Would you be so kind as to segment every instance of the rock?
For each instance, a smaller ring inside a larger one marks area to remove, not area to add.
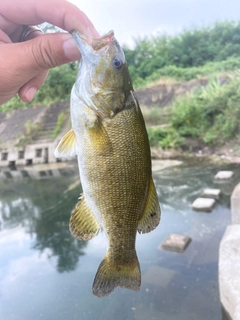
[[[166,169],[167,168],[175,166],[178,166],[182,164],[182,161],[174,160],[152,160],[152,171],[155,172]]]
[[[216,201],[215,199],[207,198],[197,198],[192,204],[192,206],[191,206],[193,210],[207,212],[211,212],[214,207],[216,203]]]
[[[219,257],[219,279],[220,299],[222,304],[224,308],[233,320],[240,320],[240,225],[232,225],[228,226],[222,239],[220,244]]]
[[[234,173],[232,172],[234,171],[220,171],[215,175],[214,179],[217,180],[223,180],[230,179],[232,178]]]
[[[220,189],[215,189],[207,188],[206,190],[205,188],[201,196],[203,198],[212,198],[218,200],[220,199],[221,191]]]
[[[163,288],[167,288],[169,284],[173,278],[176,274],[176,272],[170,269],[168,269],[161,267],[153,265],[154,266],[150,266],[148,270],[143,274],[142,279],[142,283],[144,286],[148,286],[149,285]]]
[[[183,252],[191,241],[191,238],[183,235],[174,234],[170,234],[158,248],[159,250],[162,246],[163,249],[173,251],[179,252]]]
[[[232,194],[231,197],[231,207],[232,223],[235,224],[240,224],[240,182],[234,189]]]

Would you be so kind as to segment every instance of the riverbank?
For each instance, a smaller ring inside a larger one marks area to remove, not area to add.
[[[151,147],[151,154],[153,159],[175,159],[179,160],[186,159],[190,159],[198,161],[218,163],[236,163],[236,164],[240,163],[240,138],[228,142],[224,145],[219,147],[209,147],[200,145],[197,141],[190,141],[193,145],[195,142],[195,147],[190,151],[185,150],[178,148],[168,149],[164,149],[160,147]]]
[[[238,138],[225,137],[222,139],[218,138],[224,136],[219,130],[211,132],[211,141],[204,139],[202,135],[197,135],[195,130],[198,125],[197,120],[206,111],[203,107],[201,114],[195,114],[194,102],[197,98],[183,104],[182,110],[175,118],[179,119],[183,117],[182,122],[179,128],[172,126],[172,108],[171,103],[182,96],[193,97],[193,93],[198,88],[206,88],[201,94],[212,93],[217,97],[223,86],[227,87],[227,79],[221,78],[219,83],[210,83],[207,88],[208,79],[197,80],[179,83],[158,84],[151,87],[136,91],[137,96],[141,107],[148,131],[152,155],[152,159],[170,159],[197,158],[213,162],[240,163],[240,137],[237,133],[233,136]],[[16,165],[33,164],[51,162],[56,162],[53,156],[53,151],[60,140],[70,128],[69,113],[69,101],[60,101],[53,104],[20,110],[16,110],[6,113],[0,113],[0,166]],[[240,125],[234,122],[239,117],[220,114],[223,119],[229,119],[224,127],[231,128],[237,126],[238,129]],[[214,110],[213,118],[219,118],[220,109],[214,103]],[[219,124],[221,129],[224,123]],[[229,92],[227,97],[231,96]],[[210,110],[213,106],[209,106]]]

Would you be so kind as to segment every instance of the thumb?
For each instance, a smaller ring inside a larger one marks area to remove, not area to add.
[[[20,98],[24,101],[30,101],[25,95],[33,82],[37,91],[44,81],[47,73],[46,71],[51,68],[74,61],[79,60],[81,56],[79,51],[72,36],[67,33],[58,33],[56,34],[48,34],[39,36],[27,42],[2,44],[0,46],[0,61],[3,61],[1,72],[5,80],[0,85],[0,104],[8,100],[14,96],[20,91]]]
[[[74,61],[79,60],[81,56],[79,50],[76,45],[75,41],[72,36],[68,33],[58,33],[54,34],[48,34],[40,36],[29,41],[24,42],[26,53],[27,56],[29,56],[28,66],[34,70],[41,72],[60,65]]]
[[[35,39],[30,43],[28,43],[32,45],[27,49],[30,50],[33,59],[31,63],[29,60],[29,67],[33,68],[38,74],[22,85],[18,92],[20,98],[25,102],[30,102],[34,97],[36,93],[41,86],[44,82],[47,76],[48,71],[47,70],[62,64],[78,60],[80,59],[80,53],[77,47],[73,38],[70,34],[55,34],[53,35],[48,35],[39,37]]]

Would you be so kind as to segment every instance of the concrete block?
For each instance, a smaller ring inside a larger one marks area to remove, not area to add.
[[[215,199],[207,198],[197,198],[192,204],[192,209],[197,211],[210,212],[211,212],[214,207],[216,203],[216,201]]]
[[[153,265],[154,266],[150,266],[148,270],[143,274],[142,279],[142,284],[146,286],[150,285],[153,286],[164,288],[167,288],[170,282],[176,274],[176,272],[170,269],[168,269],[161,267]]]
[[[217,180],[224,180],[231,179],[233,177],[234,173],[233,171],[220,171],[215,175],[214,179]]]
[[[170,234],[158,248],[159,250],[162,246],[163,249],[173,251],[179,252],[183,252],[191,241],[191,238],[183,235],[174,234]]]
[[[224,308],[233,320],[240,320],[240,225],[232,225],[228,226],[222,239],[220,244],[219,255],[219,279],[220,299],[222,304]]]
[[[221,194],[221,190],[219,189],[213,189],[207,188],[206,190],[205,188],[201,196],[203,198],[212,198],[218,200],[220,199]]]
[[[234,189],[232,194],[231,197],[231,207],[232,223],[235,224],[240,224],[240,182]]]

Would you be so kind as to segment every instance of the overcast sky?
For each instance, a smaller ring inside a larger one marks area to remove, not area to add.
[[[188,28],[192,26],[200,26],[209,24],[218,20],[240,20],[240,0],[69,0],[77,5],[81,10],[85,12],[94,24],[97,30],[102,34],[112,29],[115,31],[115,36],[121,44],[129,44],[133,43],[132,39],[135,37],[153,34],[157,32],[175,33],[180,31],[184,28]]]

